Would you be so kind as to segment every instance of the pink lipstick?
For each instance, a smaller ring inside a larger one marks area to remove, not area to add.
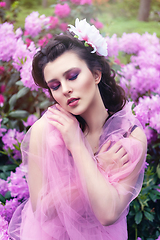
[[[79,100],[79,98],[70,98],[69,100],[68,98],[67,105],[72,106],[76,106],[78,104]]]

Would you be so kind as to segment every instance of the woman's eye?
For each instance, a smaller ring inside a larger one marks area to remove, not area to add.
[[[80,72],[76,73],[78,72],[74,73],[72,73],[67,76],[67,79],[70,80],[74,80],[78,77],[79,73]]]
[[[49,88],[55,91],[56,90],[60,87],[60,84],[57,84],[49,86]]]

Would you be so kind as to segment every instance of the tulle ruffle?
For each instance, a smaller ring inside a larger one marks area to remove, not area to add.
[[[34,143],[36,146],[33,152],[31,151],[30,138],[32,139],[35,123],[26,135],[22,145],[23,164],[28,167],[28,159],[34,161],[42,173],[43,177],[42,189],[39,194],[36,210],[33,212],[30,199],[16,210],[9,227],[9,232],[11,239],[22,240],[100,240],[123,240],[127,239],[127,231],[126,216],[128,212],[129,203],[125,208],[117,222],[109,226],[102,226],[95,216],[89,202],[83,179],[79,177],[79,174],[71,154],[65,147],[62,137],[58,130],[49,124],[46,112],[36,124],[43,126],[39,129],[41,137],[34,135]],[[138,163],[142,153],[142,146],[138,140],[129,138],[130,133],[133,126],[142,128],[138,120],[133,115],[128,104],[124,109],[115,114],[107,120],[103,128],[103,133],[100,139],[100,145],[99,150],[95,156],[84,138],[85,143],[97,167],[97,171],[100,171],[110,185],[114,187],[119,194],[128,194],[128,181],[122,187],[120,179],[124,183],[126,178],[128,179]],[[128,167],[123,170],[120,168],[115,169],[109,164],[104,171],[97,160],[101,157],[100,149],[109,139],[113,145],[116,141],[120,141],[129,154],[129,162]],[[132,188],[130,202],[139,194],[143,181],[144,167],[145,159],[139,171],[135,173],[136,182],[134,187]],[[112,191],[108,193],[112,195]],[[110,210],[115,211],[114,208]]]

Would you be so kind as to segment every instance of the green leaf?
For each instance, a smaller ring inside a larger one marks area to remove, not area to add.
[[[17,94],[17,99],[18,99],[24,96],[29,92],[29,88],[25,87],[22,88],[22,90],[21,88]]]
[[[3,171],[1,174],[0,172],[0,178],[6,180],[8,176],[7,177],[7,173],[6,175]]]
[[[9,100],[9,104],[12,110],[13,108],[14,107],[17,100],[17,94],[16,94],[12,95],[12,96]]]
[[[137,212],[135,216],[135,220],[136,224],[139,224],[142,220],[143,215],[141,211],[140,211],[138,212]]]
[[[12,74],[10,79],[7,85],[9,87],[10,87],[15,84],[15,83],[19,78],[19,72],[16,72]]]
[[[4,124],[4,125],[8,123],[9,121],[10,120],[6,117],[5,116],[2,120],[2,124]]]
[[[146,211],[144,211],[144,214],[147,219],[152,222],[153,222],[154,218],[154,214]]]
[[[160,177],[160,165],[159,163],[156,170],[158,177],[159,179]]]
[[[22,81],[20,80],[16,82],[16,85],[20,86],[24,86]]]
[[[0,194],[0,201],[5,204],[6,201],[4,197]]]
[[[11,198],[11,193],[12,192],[8,191],[7,192],[5,195],[5,199],[8,200]]]
[[[12,171],[16,169],[17,165],[13,164],[15,165],[11,164],[13,165],[9,164],[11,165],[6,165],[2,167],[2,170],[3,172]]]
[[[9,113],[9,116],[15,118],[25,118],[29,115],[27,111],[23,110],[15,110],[17,111],[13,111]]]
[[[133,206],[136,212],[139,210],[140,206],[138,202],[139,201],[135,201]]]

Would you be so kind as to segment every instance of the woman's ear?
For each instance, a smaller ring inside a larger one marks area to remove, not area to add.
[[[95,83],[98,84],[100,82],[102,74],[101,71],[97,70],[95,70],[93,74],[93,75],[95,79]]]

